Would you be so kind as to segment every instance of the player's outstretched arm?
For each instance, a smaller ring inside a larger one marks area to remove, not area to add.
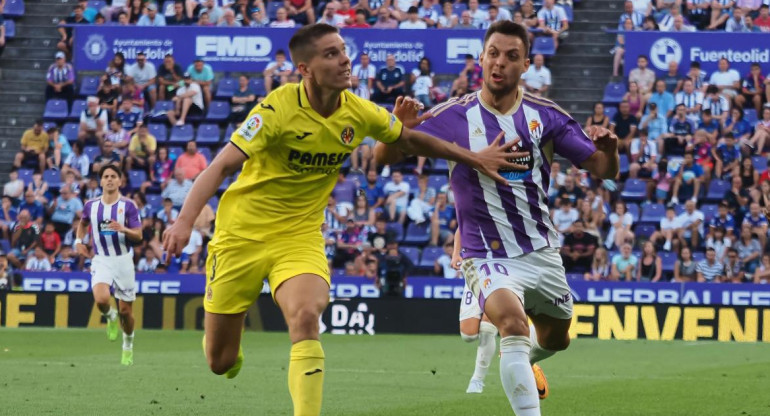
[[[175,223],[164,232],[163,239],[163,247],[165,252],[179,256],[183,247],[188,243],[194,221],[200,213],[203,207],[214,194],[226,177],[232,174],[243,165],[247,158],[246,154],[230,142],[203,172],[199,174],[185,200],[180,213]]]
[[[609,130],[600,126],[589,126],[586,130],[588,137],[593,141],[597,151],[592,154],[587,160],[583,162],[581,167],[588,170],[591,174],[602,179],[615,179],[619,171],[619,157],[617,148],[618,140],[617,136]]]

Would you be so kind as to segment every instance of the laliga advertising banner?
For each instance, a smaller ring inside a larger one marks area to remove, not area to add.
[[[674,61],[679,64],[679,75],[687,74],[691,62],[698,61],[708,77],[718,70],[718,61],[725,56],[730,63],[730,67],[737,70],[743,78],[748,73],[752,62],[760,63],[764,74],[770,73],[770,33],[732,33],[722,32],[718,33],[702,32],[685,33],[675,32],[641,32],[625,32],[626,46],[624,64],[625,76],[637,66],[636,62],[639,55],[649,56],[651,68],[661,75],[667,72],[669,62]]]
[[[104,70],[116,52],[122,52],[128,63],[133,63],[138,51],[144,51],[150,61],[159,67],[166,54],[174,54],[177,63],[184,68],[197,57],[201,57],[217,72],[261,72],[268,63],[274,59],[275,52],[281,48],[288,53],[288,43],[296,29],[260,28],[233,28],[176,26],[164,27],[134,27],[73,25],[75,31],[74,64],[78,70]],[[355,65],[362,53],[366,52],[377,69],[384,66],[387,54],[394,54],[399,65],[410,71],[415,68],[423,57],[430,58],[435,73],[456,73],[463,69],[465,54],[471,54],[477,57],[482,49],[484,30],[396,30],[374,29],[343,29],[341,33],[346,42],[348,54]]]

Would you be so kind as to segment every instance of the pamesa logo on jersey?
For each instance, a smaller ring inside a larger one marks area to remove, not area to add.
[[[671,38],[665,37],[657,40],[651,45],[650,54],[650,59],[654,67],[662,71],[668,71],[668,64],[673,61],[679,64],[682,58],[682,49],[679,43]]]
[[[96,34],[91,34],[88,38],[83,48],[87,58],[92,61],[98,61],[102,60],[105,56],[107,52],[108,48],[107,44],[102,35]]]

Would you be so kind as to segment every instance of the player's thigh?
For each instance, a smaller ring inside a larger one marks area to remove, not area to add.
[[[328,303],[329,298],[330,276],[328,263],[325,252],[325,243],[320,233],[300,238],[280,239],[272,242],[268,250],[274,261],[269,273],[268,281],[276,303],[286,312],[288,308],[295,309],[296,299],[301,297],[310,303],[306,306],[322,310]]]
[[[96,255],[92,258],[90,271],[91,275],[91,285],[93,289],[94,295],[97,302],[103,302],[105,297],[105,290],[106,292],[106,299],[110,297],[109,291],[115,280],[116,274],[116,270],[110,267],[109,259],[103,256]]]
[[[245,312],[230,314],[219,314],[206,311],[204,318],[204,328],[206,336],[206,354],[209,359],[213,361],[217,361],[226,357],[231,360],[237,356],[242,334]]]
[[[262,289],[264,280],[268,275],[273,262],[266,248],[267,243],[242,238],[222,232],[215,236],[209,245],[206,266],[206,290],[204,298],[204,309],[212,314],[229,315],[239,314],[246,311],[255,301]]]
[[[527,301],[527,310],[530,316],[544,315],[559,320],[570,321],[572,316],[573,302],[571,291],[566,279],[566,273],[558,250],[549,248],[540,250],[530,255],[529,263],[531,267],[539,271],[539,278],[536,288],[527,290],[525,294]]]
[[[92,290],[95,302],[101,304],[109,303],[110,299],[110,285],[105,283],[99,283],[93,284],[92,282]]]
[[[529,269],[522,267],[516,259],[465,259],[462,266],[467,285],[478,297],[478,302],[482,311],[499,330],[503,336],[516,335],[528,335],[529,331],[526,314],[524,309],[525,293],[528,289],[536,288],[536,276]]]
[[[115,297],[124,302],[133,302],[136,298],[136,286],[135,271],[133,263],[133,255],[131,253],[120,256],[110,257],[110,266],[112,270],[115,289]]]
[[[466,284],[461,301],[459,314],[460,328],[460,333],[467,335],[474,335],[478,334],[480,324],[483,313],[479,305],[477,295],[476,297],[470,289]]]

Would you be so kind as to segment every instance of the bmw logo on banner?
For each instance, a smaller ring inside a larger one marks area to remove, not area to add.
[[[650,52],[650,60],[655,68],[662,71],[667,71],[669,62],[673,61],[679,64],[682,58],[682,49],[679,43],[675,39],[665,37],[657,40],[651,45]]]

